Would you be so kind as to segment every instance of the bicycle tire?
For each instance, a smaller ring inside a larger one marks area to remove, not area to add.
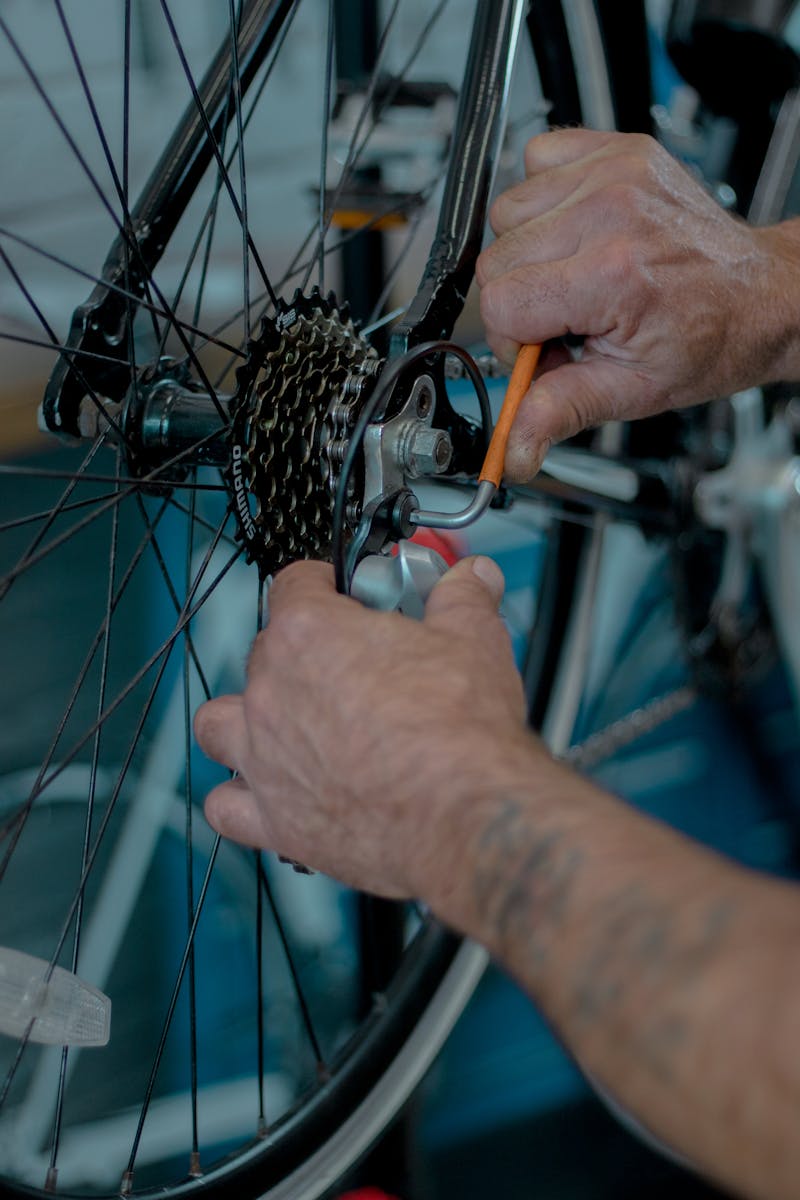
[[[283,1197],[312,1198],[320,1195],[362,1154],[386,1125],[419,1080],[466,1002],[485,963],[484,951],[469,944],[461,945],[448,933],[431,926],[418,935],[418,941],[425,943],[415,958],[413,954],[401,965],[398,980],[363,1024],[353,1050],[347,1050],[349,1065],[334,1080],[335,1086],[326,1082],[315,1089],[313,1102],[302,1110],[302,1118],[289,1111],[275,1126],[275,1134],[241,1144],[236,1159],[223,1158],[219,1163],[203,1164],[203,1176],[185,1179],[185,1164],[178,1173],[155,1184],[148,1182],[143,1190],[169,1191],[178,1196],[200,1194],[210,1197],[225,1193],[233,1185],[242,1196],[261,1196],[276,1200]],[[535,6],[538,16],[544,14],[544,23],[536,27],[533,39],[537,62],[559,65],[559,88],[567,78],[573,80],[568,88],[573,106],[577,95],[579,109],[571,108],[570,120],[581,119],[587,124],[606,125],[608,117],[607,102],[612,90],[605,77],[604,62],[598,60],[601,44],[599,36],[586,40],[586,29],[598,30],[593,5],[582,5],[583,26],[579,41],[575,41],[575,24],[563,20],[562,5],[549,1]],[[177,236],[173,228],[168,239],[168,253],[156,273],[158,292],[148,291],[146,279],[136,296],[137,308],[144,297],[137,328],[137,339],[144,339],[143,326],[148,318],[147,306],[158,310],[170,279],[170,272],[176,269],[169,256],[176,248],[180,255],[182,231],[176,222]],[[137,223],[147,228],[136,231],[136,239],[143,238],[158,226],[160,207],[164,193],[159,168],[147,185],[147,221],[140,219],[141,209],[131,208],[132,221],[127,221],[124,211],[116,235],[126,241]],[[29,264],[36,259],[37,253],[26,236],[4,228],[4,260],[12,283],[21,284],[14,259],[25,258]],[[18,75],[26,75],[35,99],[43,100],[41,79],[26,67],[31,51],[16,40],[16,35],[3,16],[3,32],[6,37],[6,51],[15,59]],[[56,1174],[33,1187],[26,1178],[8,1176],[8,1167],[0,1159],[0,1181],[5,1193],[11,1196],[39,1196],[50,1193],[56,1186]],[[98,727],[102,727],[104,746],[112,760],[121,745],[140,755],[144,753],[143,746],[129,746],[126,735],[119,734],[118,721],[103,717],[105,696],[100,696]],[[214,173],[213,155],[208,153],[206,165],[188,189],[194,193],[202,177],[212,198],[204,219],[207,226],[216,219],[218,199],[224,188]],[[266,7],[281,18],[272,47],[283,50],[282,37],[292,37],[290,26],[298,11],[298,5],[274,4]],[[155,701],[142,688],[142,681],[137,681],[124,699],[119,715],[129,717],[138,705],[145,705],[146,714]],[[197,305],[192,319],[182,318],[182,322],[172,321],[183,345],[196,336],[193,330],[197,327],[208,328],[208,318]],[[38,560],[39,545],[23,550],[24,570],[5,576],[2,591],[16,597],[18,589],[8,590],[18,578],[24,579]],[[76,52],[66,35],[70,24],[62,21],[59,31],[65,54],[81,100],[79,85],[83,84]],[[126,486],[111,476],[124,474],[119,457],[117,470],[93,471],[89,465],[83,470],[82,481],[106,485],[113,482],[117,492]],[[569,570],[569,583],[564,585],[565,573],[561,571],[562,599],[571,598],[582,579],[585,587],[592,588],[592,578]],[[43,326],[42,340],[47,340],[50,323],[38,307],[33,291],[23,283],[22,293],[28,306]],[[128,291],[135,291],[131,282],[137,269],[138,244],[126,252],[125,279]],[[76,717],[74,696],[64,711],[62,725],[68,727],[78,719],[91,731],[92,721],[82,713]],[[544,712],[544,696],[551,689],[553,671],[531,684],[538,691],[536,705]],[[109,626],[117,604],[112,599],[119,568],[112,568],[106,583]],[[189,580],[197,578],[189,563],[194,542],[191,534],[187,548],[181,546],[180,553],[186,560],[186,594],[191,595]],[[20,473],[9,478],[29,480],[24,486],[32,488],[37,479],[38,466],[28,467],[23,460]],[[146,523],[145,544],[158,550],[154,529],[162,517],[150,515]],[[131,505],[146,506],[151,498],[147,486],[133,487]],[[174,556],[165,573],[159,563],[160,585],[170,593],[176,589],[170,579],[170,565],[176,569]],[[253,70],[253,90],[257,89],[259,71],[265,74],[275,66],[268,55]],[[58,128],[60,138],[69,138],[69,127],[56,110],[48,113]],[[219,90],[220,103],[236,108],[235,87]],[[117,525],[114,518],[108,541],[115,543],[128,537],[127,531]],[[128,196],[129,167],[127,163],[119,170],[118,179],[123,185],[125,208]],[[106,1185],[84,1189],[86,1195],[115,1194],[120,1189]],[[70,504],[71,490],[67,490],[66,497],[51,510],[59,520]],[[67,554],[76,554],[81,542],[80,531],[70,537]],[[16,536],[20,518],[14,518],[3,531],[9,540]],[[591,67],[593,87],[590,91],[577,85],[586,77],[587,62]],[[138,348],[132,339],[127,349],[136,369]],[[54,761],[52,745],[45,742],[43,752],[44,760]],[[77,143],[73,148],[79,167],[83,170],[82,149]],[[14,824],[4,826],[5,842],[14,837]],[[216,127],[223,150],[227,150],[221,125]],[[553,108],[559,120],[564,110],[560,100]],[[14,340],[21,349],[26,343],[24,333]],[[186,640],[185,656],[194,654],[192,645]],[[586,104],[598,104],[603,111],[592,112]],[[217,281],[224,292],[225,276],[224,270]],[[569,554],[572,563],[579,554],[574,546]],[[98,434],[98,443],[106,439],[107,429]],[[90,278],[97,267],[91,264],[86,270]],[[55,271],[59,264],[51,258],[47,260]],[[12,757],[6,768],[19,765]],[[129,44],[133,36],[128,25],[127,36]],[[134,1181],[133,1187],[138,1195],[141,1187]],[[199,238],[194,244],[195,251],[202,245]],[[541,111],[537,118],[540,128],[543,119]],[[124,299],[123,309],[134,302]],[[58,327],[65,325],[63,311]],[[405,996],[395,1004],[396,993]],[[47,255],[52,253],[45,246],[40,247]],[[194,514],[196,505],[193,499],[190,504]],[[152,741],[156,742],[159,734],[152,734]],[[171,152],[161,162],[167,164]],[[155,289],[156,283],[151,280],[149,286]],[[69,1186],[69,1194],[78,1194]],[[204,265],[201,280],[206,278]],[[560,601],[559,612],[565,611]],[[208,238],[209,254],[212,243]],[[182,612],[187,610],[188,598]],[[320,258],[320,276],[323,271]]]

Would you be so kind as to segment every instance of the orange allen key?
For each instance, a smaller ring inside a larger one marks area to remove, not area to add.
[[[540,357],[541,345],[529,344],[520,347],[501,408],[478,479],[478,488],[472,503],[465,509],[456,513],[441,513],[419,510],[411,513],[411,523],[434,528],[460,529],[467,526],[477,519],[488,507],[502,481],[508,437],[522,399],[530,387]]]
[[[498,489],[501,483],[504,471],[506,450],[510,431],[522,399],[530,387],[540,356],[541,346],[536,344],[520,346],[506,393],[479,476],[479,482],[489,481]]]

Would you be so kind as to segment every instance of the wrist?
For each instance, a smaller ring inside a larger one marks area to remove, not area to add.
[[[764,259],[763,294],[744,297],[748,309],[742,315],[741,331],[751,330],[754,341],[751,351],[752,361],[760,370],[754,384],[800,380],[800,218],[776,225],[753,229],[753,235]]]
[[[467,767],[438,815],[435,862],[429,863],[420,893],[437,917],[463,934],[482,942],[496,957],[506,960],[516,894],[521,886],[543,887],[546,892],[559,872],[557,863],[567,831],[581,820],[585,791],[600,796],[596,788],[553,759],[534,735],[523,730],[500,745],[494,741],[490,754],[481,759],[480,768]]]

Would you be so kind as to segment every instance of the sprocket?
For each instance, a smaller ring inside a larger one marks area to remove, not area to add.
[[[263,317],[258,334],[249,344],[247,363],[237,371],[237,389],[231,404],[231,458],[226,474],[240,539],[246,547],[248,560],[256,562],[263,578],[295,560],[307,558],[330,559],[333,503],[350,432],[381,364],[376,352],[356,330],[345,305],[338,307],[333,293],[324,298],[316,288],[307,296],[297,290],[290,303],[280,300],[274,317]]]

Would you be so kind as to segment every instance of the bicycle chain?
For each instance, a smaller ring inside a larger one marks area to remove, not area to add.
[[[586,770],[613,756],[617,751],[630,745],[691,706],[697,697],[697,690],[690,685],[686,685],[657,697],[577,744],[558,756],[559,760],[579,770]]]

